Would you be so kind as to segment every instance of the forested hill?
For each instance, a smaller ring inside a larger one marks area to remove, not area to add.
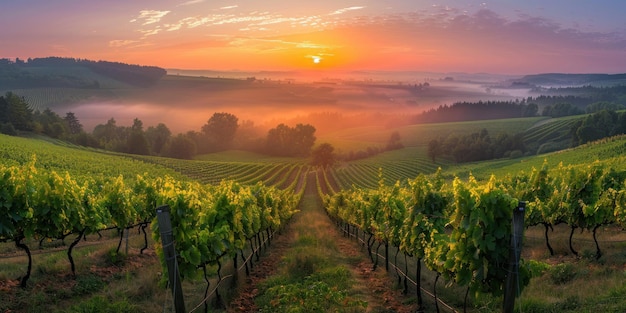
[[[603,86],[608,86],[626,83],[626,74],[573,74],[551,73],[544,74],[526,75],[520,79],[516,79],[514,83],[548,87],[555,86],[582,86],[586,85]]]
[[[137,87],[145,87],[153,85],[167,73],[165,69],[153,66],[146,66],[126,64],[117,62],[95,61],[81,59],[54,57],[23,60],[0,59],[0,87],[5,90],[52,87],[56,88],[78,88],[95,89],[102,88],[101,84],[112,84],[119,83]]]

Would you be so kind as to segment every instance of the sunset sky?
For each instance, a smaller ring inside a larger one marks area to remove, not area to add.
[[[499,0],[495,1],[427,0],[319,0],[311,1],[257,0],[129,0],[93,1],[71,0],[10,0],[0,3],[0,58],[57,56],[114,61],[171,68],[223,70],[308,70],[317,71],[388,70],[450,72],[481,72],[511,74],[526,74],[544,72],[591,72],[626,73],[626,0]]]

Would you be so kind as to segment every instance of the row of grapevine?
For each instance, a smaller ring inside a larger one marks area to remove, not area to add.
[[[345,190],[324,198],[325,206],[330,216],[355,226],[371,236],[368,240],[368,251],[376,243],[396,246],[401,252],[415,257],[448,281],[453,281],[462,286],[468,286],[468,291],[475,295],[482,293],[501,295],[504,290],[504,284],[508,269],[512,213],[518,202],[499,187],[494,177],[487,184],[480,184],[472,178],[464,184],[458,177],[450,185],[439,175],[430,179],[422,174],[414,179],[410,179],[406,185],[395,184],[391,186],[384,185],[381,181],[377,189],[363,189]],[[528,283],[528,273],[522,267],[520,289]],[[421,277],[418,271],[417,281]],[[420,296],[418,300],[422,305]]]
[[[534,169],[529,173],[520,173],[502,181],[502,185],[508,192],[516,197],[527,200],[529,205],[528,216],[525,222],[527,226],[544,225],[546,244],[553,256],[554,252],[548,241],[548,229],[556,224],[566,223],[571,227],[570,238],[570,249],[574,255],[579,255],[572,245],[572,237],[575,229],[581,229],[591,231],[596,245],[596,258],[601,257],[601,251],[596,236],[597,229],[602,226],[617,223],[623,227],[626,227],[626,171],[618,171],[604,163],[598,162],[584,166],[566,166],[559,164],[554,170],[549,170],[549,165],[545,161],[541,169]]]
[[[384,186],[381,173],[378,188],[348,190],[325,196],[325,205],[330,216],[359,228],[370,235],[370,239],[381,243],[394,245],[402,252],[416,257],[432,270],[461,285],[468,285],[471,291],[501,294],[506,272],[512,210],[520,199],[527,200],[525,226],[545,225],[546,229],[546,243],[552,254],[547,235],[550,226],[565,223],[571,227],[570,248],[576,255],[571,239],[575,229],[587,230],[593,233],[598,259],[602,254],[596,238],[596,232],[600,226],[615,224],[626,228],[626,171],[619,171],[605,162],[596,162],[590,165],[570,166],[559,165],[550,171],[546,162],[540,170],[534,169],[529,173],[522,172],[497,181],[493,175],[487,183],[480,184],[472,176],[465,184],[457,178],[450,184],[445,181],[440,173],[431,178],[421,175],[402,184],[398,181],[392,186]],[[320,194],[326,188],[318,186]],[[368,250],[374,242],[368,240]]]
[[[36,160],[33,156],[32,161],[21,166],[10,166],[0,165],[0,241],[14,241],[17,247],[24,249],[28,255],[29,261],[28,271],[20,283],[24,286],[29,278],[32,261],[29,248],[22,241],[26,239],[64,238],[72,234],[78,235],[67,251],[73,273],[75,269],[71,253],[73,248],[84,235],[94,233],[110,227],[115,227],[121,230],[147,223],[153,218],[153,208],[155,207],[154,184],[159,182],[147,181],[143,176],[137,176],[133,183],[128,184],[121,175],[116,177],[84,178],[78,181],[68,173],[61,174],[57,172],[35,167]]]
[[[574,118],[565,118],[550,120],[546,123],[542,123],[541,125],[530,128],[524,132],[524,142],[527,143],[546,142],[550,140],[554,141],[561,140],[567,140],[572,127],[575,123],[579,121],[578,117]]]
[[[17,166],[28,163],[36,154],[38,167],[59,172],[69,172],[73,178],[80,180],[84,177],[95,177],[99,176],[112,177],[122,175],[126,178],[133,177],[137,174],[148,173],[148,177],[169,176],[182,180],[184,176],[169,168],[159,165],[152,164],[131,158],[126,155],[105,152],[91,149],[65,145],[60,145],[58,141],[48,141],[9,136],[0,134],[0,164],[8,166]]]
[[[216,186],[205,185],[189,182],[172,182],[166,184],[159,194],[158,201],[169,206],[173,235],[179,256],[178,261],[179,272],[183,278],[198,276],[198,268],[219,264],[221,257],[235,257],[237,253],[243,250],[246,244],[261,232],[277,230],[295,213],[299,197],[291,192],[279,190],[273,187],[266,187],[260,183],[252,186],[245,186],[232,181],[225,181]],[[153,239],[160,241],[159,225],[153,222]],[[161,247],[157,247],[157,252],[164,267],[167,265]]]
[[[139,175],[133,178],[118,176],[75,177],[69,174],[36,167],[35,157],[25,165],[0,165],[0,241],[14,241],[17,247],[24,249],[29,259],[27,274],[22,278],[21,285],[25,286],[30,276],[32,261],[29,248],[23,241],[47,238],[64,238],[73,234],[76,238],[67,251],[73,273],[74,265],[71,253],[73,248],[83,236],[113,227],[121,230],[150,223],[154,218],[157,205],[168,204],[178,209],[175,216],[185,219],[191,218],[196,222],[212,218],[214,223],[205,225],[200,229],[189,230],[185,224],[180,225],[182,233],[201,230],[222,236],[221,241],[209,242],[208,250],[231,252],[241,247],[241,234],[248,236],[254,231],[276,228],[293,213],[297,197],[289,192],[283,192],[258,184],[251,187],[243,187],[231,182],[224,181],[219,186],[208,186],[195,182],[184,182],[168,176],[155,178]],[[186,260],[195,261],[196,253],[185,252],[180,255]],[[181,206],[193,207],[195,211],[187,211]],[[179,242],[185,242],[186,237],[181,237]]]
[[[348,189],[352,186],[355,186],[363,188],[374,188],[376,184],[375,180],[370,179],[375,176],[376,178],[377,168],[370,166],[366,165],[354,164],[350,164],[349,166],[342,168],[337,169],[337,175],[339,179],[339,182],[343,189]]]
[[[378,170],[381,166],[385,168],[383,178],[388,181],[406,180],[408,178],[414,177],[421,173],[431,173],[435,172],[437,168],[435,164],[425,159],[407,159],[403,160],[376,161],[370,162],[367,160],[348,164],[344,167],[335,170],[336,181],[344,189],[348,189],[353,185],[364,188],[375,188],[376,184],[374,178],[377,176]]]
[[[204,183],[213,184],[218,184],[223,180],[234,180],[244,185],[253,185],[260,181],[264,182],[267,185],[279,186],[292,183],[292,179],[298,179],[292,175],[294,171],[300,173],[300,169],[304,164],[300,162],[276,162],[260,163],[203,161],[197,160],[192,161],[171,159],[147,156],[132,156],[135,158],[150,163],[159,165],[170,168],[190,178]]]

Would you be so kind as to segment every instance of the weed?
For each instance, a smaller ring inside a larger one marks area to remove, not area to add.
[[[137,308],[126,300],[125,299],[120,301],[112,302],[108,300],[101,296],[97,296],[92,298],[87,301],[75,305],[70,307],[68,311],[74,313],[122,313],[126,312],[129,313],[136,312]]]
[[[259,298],[257,302],[263,311],[274,312],[324,312],[329,310],[334,307],[353,308],[356,312],[356,308],[364,308],[368,306],[366,302],[350,298],[345,290],[342,290],[323,281],[316,280],[310,277],[305,279],[302,283],[296,283],[284,285],[275,285],[266,290],[264,294]]]
[[[76,285],[72,286],[72,291],[74,295],[84,295],[93,293],[99,291],[105,287],[105,283],[100,277],[93,275],[88,275],[86,276],[81,276],[77,277],[76,281]]]
[[[549,270],[551,280],[554,284],[561,285],[571,281],[576,277],[577,273],[576,269],[574,265],[570,263],[562,263],[554,266]]]
[[[543,275],[543,273],[550,269],[552,267],[547,263],[543,262],[534,260],[529,260],[525,262],[525,263],[532,277],[537,277]]]
[[[298,254],[287,265],[289,274],[294,278],[292,279],[298,280],[311,275],[316,271],[317,265],[316,265],[319,261],[315,256],[309,255],[302,255]]]
[[[126,260],[126,255],[122,253],[118,253],[115,249],[109,249],[105,255],[105,261],[107,265],[119,266],[123,265],[125,260]]]

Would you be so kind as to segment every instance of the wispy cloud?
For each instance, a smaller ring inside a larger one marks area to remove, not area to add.
[[[352,6],[354,7],[349,7],[337,10],[329,14],[330,15],[338,15],[343,14],[347,12],[357,10],[363,9],[366,7],[358,6]]]
[[[171,11],[146,10],[145,10],[141,10],[143,11],[140,11],[138,16],[130,21],[132,23],[139,21],[143,21],[142,25],[147,25],[157,23],[165,16],[171,12]]]
[[[230,5],[232,6],[228,6],[220,7],[221,10],[226,10],[238,8],[238,5]]]
[[[339,48],[335,46],[313,43],[308,41],[296,41],[280,39],[281,38],[273,39],[242,37],[238,37],[230,40],[229,45],[237,47],[244,47],[248,49],[254,49],[263,52],[273,52],[283,50],[290,50],[294,48],[306,50],[317,50],[316,55],[319,56],[330,56],[334,55],[327,51]]]
[[[205,0],[190,0],[179,4],[178,6],[185,6],[201,3],[207,1]]]
[[[139,41],[133,40],[113,40],[109,41],[109,46],[112,47],[117,48],[126,46],[134,44],[138,42]]]

